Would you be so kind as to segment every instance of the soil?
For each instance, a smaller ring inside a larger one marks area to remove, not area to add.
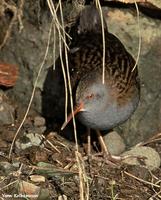
[[[19,120],[12,126],[1,126],[0,129],[1,138],[0,143],[1,150],[0,159],[0,173],[1,179],[0,186],[1,190],[0,192],[2,197],[5,194],[15,194],[17,181],[20,182],[24,181],[48,190],[49,196],[44,198],[37,198],[40,199],[80,199],[80,180],[78,164],[75,155],[75,146],[74,142],[68,140],[61,136],[56,132],[48,132],[42,141],[43,147],[42,145],[36,146],[32,146],[24,150],[18,149],[16,145],[14,145],[10,160],[8,159],[8,155],[15,132],[20,124]],[[152,171],[140,166],[131,166],[123,164],[120,162],[114,166],[110,164],[106,164],[104,159],[97,158],[97,160],[93,159],[84,160],[86,156],[84,145],[80,141],[79,148],[80,155],[79,158],[81,164],[85,168],[83,171],[85,178],[88,182],[89,190],[89,199],[95,200],[102,199],[106,200],[109,199],[141,200],[150,199],[160,199],[160,190],[161,170],[160,168]],[[31,112],[20,132],[17,139],[23,138],[24,133],[32,132],[34,133],[36,129],[38,134],[43,135],[37,131],[40,129],[34,125],[35,113]],[[45,182],[34,182],[30,180],[30,175],[37,175],[45,177]],[[148,145],[157,150],[161,157],[161,140]],[[42,172],[40,169],[39,164],[43,162],[47,165]],[[1,167],[4,162],[10,163],[10,169]],[[84,182],[85,193],[87,194],[87,184]],[[49,164],[53,167],[48,171]],[[15,169],[15,163],[19,164]],[[97,152],[93,150],[93,154]]]
[[[51,42],[48,57],[41,73],[30,112],[17,137],[12,150],[12,154],[9,156],[10,149],[16,132],[20,125],[26,110],[40,65],[44,57],[48,40],[48,35],[51,19],[50,11],[47,5],[47,1],[41,0],[34,1],[30,0],[24,1],[10,1],[4,0],[0,6],[0,26],[2,30],[0,34],[0,43],[4,45],[0,47],[0,61],[6,63],[11,63],[19,66],[19,75],[18,80],[15,86],[8,90],[2,88],[11,101],[13,106],[16,110],[15,123],[11,125],[0,125],[0,199],[41,199],[64,200],[68,199],[75,200],[81,199],[81,193],[85,199],[96,200],[114,200],[118,199],[125,200],[157,200],[161,199],[161,168],[151,171],[142,166],[134,166],[126,165],[120,162],[115,165],[107,164],[105,158],[87,159],[86,149],[86,137],[83,137],[84,128],[78,128],[78,141],[79,153],[77,152],[72,128],[67,128],[66,132],[60,133],[59,126],[55,120],[54,126],[50,127],[50,120],[44,125],[44,120],[35,122],[35,117],[40,117],[42,113],[48,117],[57,115],[61,112],[60,107],[64,112],[64,107],[58,106],[61,102],[58,98],[60,91],[63,93],[59,86],[61,81],[54,78],[53,67],[53,47],[54,37],[51,37]],[[154,133],[158,133],[161,128],[161,108],[160,77],[161,73],[160,60],[160,17],[155,16],[156,20],[152,19],[141,14],[140,18],[142,30],[142,54],[139,61],[141,64],[139,68],[142,85],[142,91],[141,108],[138,112],[138,116],[133,118],[125,128],[121,129],[128,146],[132,145],[149,137]],[[124,40],[129,44],[129,48],[137,55],[138,49],[138,32],[135,13],[133,15],[133,10],[124,10],[109,8],[107,15],[110,28],[108,29],[120,37],[122,42]],[[69,13],[74,15],[73,6],[66,3],[72,1],[61,1],[64,2],[64,15],[66,19],[69,15]],[[155,142],[148,143],[147,145],[154,148],[161,157],[161,141],[159,137]],[[36,145],[24,136],[31,134],[37,141],[41,139],[40,143]],[[99,152],[95,138],[93,138],[92,153],[94,154]],[[14,4],[19,8],[17,18],[12,17],[17,14]],[[28,194],[36,194],[39,198],[31,196],[27,198]],[[8,38],[4,40],[7,30],[9,30]],[[57,107],[54,111],[52,106],[56,103]],[[56,53],[56,58],[58,57],[59,49]],[[47,92],[51,95],[47,97],[45,92]],[[18,198],[14,196],[15,194],[20,195]],[[24,7],[20,3],[25,2]],[[4,4],[3,2],[12,3],[10,4]],[[60,45],[56,44],[57,50]],[[26,196],[21,197],[22,193]],[[70,23],[66,20],[67,25]],[[11,30],[7,28],[11,26]]]

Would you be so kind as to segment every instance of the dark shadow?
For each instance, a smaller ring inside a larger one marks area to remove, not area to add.
[[[43,117],[46,119],[46,124],[47,130],[46,128],[45,134],[47,134],[51,131],[56,131],[61,135],[66,138],[72,141],[74,141],[74,136],[73,125],[72,120],[63,131],[60,130],[65,118],[65,91],[63,74],[60,62],[60,61],[59,57],[56,61],[56,67],[54,71],[53,66],[49,67],[48,70],[46,78],[43,86],[42,99],[42,113]],[[86,128],[82,125],[76,119],[77,127],[78,137],[83,135],[84,134],[81,134],[86,132]],[[70,104],[70,100],[69,102],[68,109],[68,113],[71,112]]]
[[[70,140],[74,140],[74,136],[73,123],[71,119],[71,121],[63,131],[61,131],[61,127],[64,122],[65,118],[65,90],[64,81],[61,63],[59,58],[58,58],[55,63],[55,69],[54,71],[53,66],[49,67],[45,81],[43,86],[42,99],[42,115],[45,117],[46,121],[46,128],[47,126],[46,134],[47,134],[51,131],[55,131],[57,132],[64,137]],[[70,43],[70,48],[75,47],[77,43],[78,31],[79,17],[73,25],[69,30],[66,30],[72,38],[72,43]],[[78,121],[76,116],[76,119],[78,140],[79,141],[83,142],[88,139],[85,135],[86,131],[86,127],[85,127]],[[76,90],[77,85],[80,77],[74,82],[73,91],[72,90],[73,95],[73,102],[74,102]],[[71,111],[70,103],[70,99],[68,96],[68,113],[72,112]],[[70,73],[71,77],[73,76],[72,71],[71,69]],[[64,53],[63,53],[62,57],[65,58]],[[70,55],[69,57],[69,66],[70,64]]]
[[[63,76],[61,66],[60,67],[59,62],[57,59],[56,64],[56,68],[54,71],[53,66],[49,67],[43,87],[42,98],[42,113],[45,118],[46,118],[47,128],[55,128],[52,126],[56,123],[63,123],[64,117],[63,119],[64,115],[65,92]]]

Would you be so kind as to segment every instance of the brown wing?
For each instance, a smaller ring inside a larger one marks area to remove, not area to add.
[[[137,67],[133,71],[134,64],[135,66],[135,61],[125,48],[118,38],[111,34],[106,32],[106,67],[105,72],[108,80],[110,80],[112,87],[117,87],[118,95],[121,94],[126,93],[128,89],[133,85],[137,84],[138,78]],[[80,36],[76,44],[71,49],[69,56],[70,70],[72,85],[73,87],[78,82],[83,75],[85,75],[93,70],[98,70],[102,74],[102,57],[103,53],[102,36],[101,34],[90,33]]]
[[[133,58],[127,51],[123,45],[118,38],[111,34],[109,34],[109,39],[106,41],[110,43],[110,47],[108,49],[108,57],[110,61],[107,65],[106,70],[107,68],[108,74],[108,78],[111,82],[112,87],[115,88],[117,98],[120,97],[120,98],[126,95],[129,96],[130,96],[130,92],[132,94],[134,94],[134,90],[139,90],[139,82],[137,66],[134,70],[135,62],[135,60]]]
[[[73,87],[77,84],[80,79],[80,78],[93,70],[100,69],[101,69],[102,63],[102,35],[93,33],[87,33],[87,34],[79,36],[79,37],[75,45],[72,45],[70,50],[69,57],[70,68],[71,82]]]

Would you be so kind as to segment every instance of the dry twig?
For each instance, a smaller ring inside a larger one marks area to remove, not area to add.
[[[13,14],[13,16],[10,22],[7,30],[3,39],[2,43],[0,45],[0,49],[2,49],[5,45],[10,36],[13,26],[17,20],[18,20],[20,27],[19,26],[20,32],[23,28],[23,25],[22,20],[23,12],[24,0],[20,0],[19,2],[19,6],[15,6],[12,2],[12,4],[5,1],[7,0],[1,0],[0,5],[0,6],[3,11],[3,14],[6,10],[10,10]]]

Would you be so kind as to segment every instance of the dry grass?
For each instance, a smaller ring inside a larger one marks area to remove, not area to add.
[[[102,65],[102,84],[106,83],[105,82],[105,31],[104,24],[103,15],[101,7],[100,2],[99,0],[95,0],[95,3],[99,10],[100,16],[101,18],[102,32],[103,48],[103,52]]]
[[[55,40],[53,48],[53,56],[55,59],[56,44],[55,46],[56,40],[56,35],[58,35],[59,41],[59,51],[64,80],[65,86],[65,120],[67,120],[68,93],[69,92],[70,101],[73,118],[74,131],[75,139],[75,155],[78,166],[80,185],[79,184],[80,199],[82,200],[86,199],[87,200],[89,199],[89,189],[88,176],[86,172],[84,162],[82,156],[79,152],[78,146],[77,135],[75,120],[73,112],[73,106],[72,91],[70,79],[68,60],[68,52],[69,48],[66,41],[67,36],[70,40],[70,36],[65,32],[65,27],[61,0],[59,0],[58,4],[54,5],[52,0],[47,0],[47,1],[51,14],[53,17],[49,31],[47,45],[43,60],[39,68],[32,93],[26,112],[22,121],[15,134],[10,150],[9,154],[9,158],[11,158],[13,147],[18,134],[20,131],[25,121],[30,109],[34,96],[40,74],[44,66],[45,61],[47,57],[49,48],[50,40],[52,33],[54,36]],[[2,2],[2,6],[5,5],[13,12],[13,17],[11,21],[2,44],[0,46],[1,49],[5,45],[7,40],[10,36],[11,30],[15,21],[18,20],[20,24],[20,28],[23,27],[21,19],[22,15],[22,10],[24,2],[23,0],[20,0],[20,4],[19,8],[10,5],[4,0]],[[104,84],[105,70],[105,38],[102,12],[99,0],[95,0],[97,6],[100,12],[101,19],[102,25],[103,50],[102,76],[102,81]],[[137,13],[138,18],[139,38],[139,47],[135,68],[139,60],[141,45],[141,36],[139,22],[139,11],[136,2],[135,2]],[[111,199],[117,199],[117,195],[114,195],[112,185],[111,188],[112,195]],[[64,49],[65,55],[65,64],[63,61],[62,49]],[[60,18],[60,22],[57,15],[58,8],[61,16]],[[76,3],[78,7],[82,8],[83,4]],[[153,187],[156,184],[152,184]],[[132,176],[131,176],[133,178],[137,178]],[[15,181],[13,184],[17,183]],[[130,174],[125,174],[128,175]]]
[[[141,50],[141,41],[142,43],[141,38],[141,31],[140,22],[139,11],[138,6],[136,2],[136,0],[134,3],[136,8],[137,16],[138,31],[138,39],[139,37],[138,44],[138,51],[136,59],[136,62],[132,70],[133,73],[134,70],[137,66],[139,61]]]
[[[49,48],[50,41],[52,29],[53,24],[51,22],[51,25],[49,29],[49,33],[47,45],[44,57],[39,69],[35,82],[33,90],[31,96],[26,112],[16,132],[10,148],[9,154],[9,158],[10,160],[14,144],[19,133],[26,119],[28,114],[31,107],[32,102],[33,100],[37,85],[39,78],[41,72],[47,57]]]
[[[19,0],[17,5],[19,6],[16,6],[12,0],[9,2],[5,0],[1,0],[0,5],[0,17],[5,15],[5,13],[8,9],[13,15],[13,16],[10,22],[9,23],[8,28],[3,39],[2,43],[0,45],[0,49],[2,49],[5,45],[11,34],[12,30],[12,29],[14,25],[18,20],[19,24],[19,30],[20,32],[23,28],[23,25],[22,20],[23,12],[24,0]]]

